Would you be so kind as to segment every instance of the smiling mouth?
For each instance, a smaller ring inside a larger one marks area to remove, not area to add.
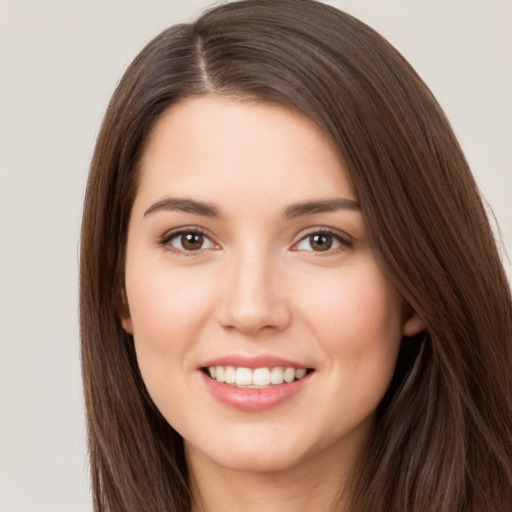
[[[279,367],[265,367],[253,369],[244,367],[224,366],[209,366],[201,370],[212,379],[220,383],[224,383],[237,388],[262,389],[284,384],[288,384],[301,379],[314,370],[307,368]]]

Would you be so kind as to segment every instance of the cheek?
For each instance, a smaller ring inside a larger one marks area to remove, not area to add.
[[[345,429],[350,428],[373,415],[389,387],[394,370],[402,337],[401,333],[402,309],[399,295],[380,273],[371,268],[359,273],[354,269],[342,279],[333,280],[324,287],[324,293],[315,293],[310,319],[316,330],[316,337],[324,355],[325,366],[321,369],[326,377],[322,403],[317,406],[320,412],[333,418],[338,426],[329,435],[335,436]]]
[[[126,277],[126,288],[133,327],[133,334],[138,365],[144,382],[152,400],[170,424],[180,425],[193,406],[184,390],[189,388],[191,384],[186,377],[197,362],[194,358],[195,348],[199,342],[201,330],[208,316],[208,287],[198,286],[197,275],[189,270],[183,270],[171,272],[167,265],[155,264],[147,266],[135,264],[132,268],[127,264]]]
[[[188,330],[191,326],[199,323],[208,306],[208,288],[205,282],[194,269],[174,270],[167,268],[165,264],[150,265],[146,268],[138,267],[133,273],[127,265],[126,280],[126,288],[131,316],[134,327],[134,333],[145,338],[161,338],[157,334],[167,335],[174,339],[177,333]]]
[[[194,366],[191,357],[194,352],[194,347],[200,338],[199,333],[209,316],[209,289],[193,270],[187,268],[172,272],[165,264],[127,266],[126,275],[126,288],[133,327],[133,333],[138,362],[144,380],[149,390],[165,389],[165,384],[170,375],[179,376],[181,370]]]
[[[341,270],[343,275],[325,282],[323,286],[314,287],[309,306],[305,307],[310,323],[310,328],[316,330],[316,336],[331,365],[339,369],[339,374],[350,375],[347,382],[353,379],[371,384],[373,375],[376,381],[388,382],[393,372],[402,336],[402,302],[398,293],[384,276],[375,263]]]

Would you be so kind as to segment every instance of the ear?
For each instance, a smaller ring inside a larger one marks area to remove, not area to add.
[[[411,307],[408,312],[408,315],[405,322],[403,326],[402,332],[405,337],[410,337],[414,336],[427,328],[425,323]]]
[[[119,294],[118,301],[118,310],[122,328],[129,334],[133,335],[133,325],[130,312],[128,303],[125,291],[122,289]]]
[[[130,316],[126,316],[128,317],[121,317],[121,324],[124,330],[129,334],[133,335],[133,328],[132,321]]]

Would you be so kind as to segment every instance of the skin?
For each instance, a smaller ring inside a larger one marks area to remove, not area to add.
[[[133,335],[140,369],[151,397],[166,419],[184,438],[196,510],[259,511],[334,510],[339,490],[343,489],[375,417],[375,411],[391,380],[402,336],[415,334],[423,327],[416,315],[407,313],[403,301],[386,276],[370,243],[361,211],[352,205],[333,210],[285,216],[291,206],[313,201],[341,199],[358,203],[353,187],[333,146],[311,120],[279,106],[209,96],[183,100],[164,114],[155,127],[142,157],[140,181],[129,224],[126,263],[126,308],[122,315],[122,327]],[[200,365],[206,361],[228,355],[254,356],[264,354],[289,359],[314,370],[300,391],[276,406],[259,412],[238,410],[218,401],[209,391]],[[161,205],[170,197],[204,202],[217,209],[217,217]],[[175,230],[183,228],[204,233],[197,250],[186,250]],[[309,236],[329,230],[322,248],[332,242],[331,248],[320,251]]]

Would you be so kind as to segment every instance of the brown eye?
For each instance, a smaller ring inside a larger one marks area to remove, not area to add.
[[[333,236],[328,234],[315,234],[309,236],[309,242],[311,247],[313,251],[326,251],[332,248],[333,242]]]
[[[174,250],[185,252],[193,252],[212,248],[214,245],[210,239],[200,232],[196,231],[182,231],[175,234],[165,240],[164,241],[164,245],[170,245]]]
[[[185,233],[181,235],[181,244],[183,249],[192,251],[201,249],[203,244],[204,238],[203,234],[197,233]]]
[[[314,252],[318,253],[323,252],[336,252],[337,249],[347,248],[352,246],[350,239],[337,234],[326,231],[316,231],[318,232],[311,233],[303,238],[294,246],[293,250]]]

